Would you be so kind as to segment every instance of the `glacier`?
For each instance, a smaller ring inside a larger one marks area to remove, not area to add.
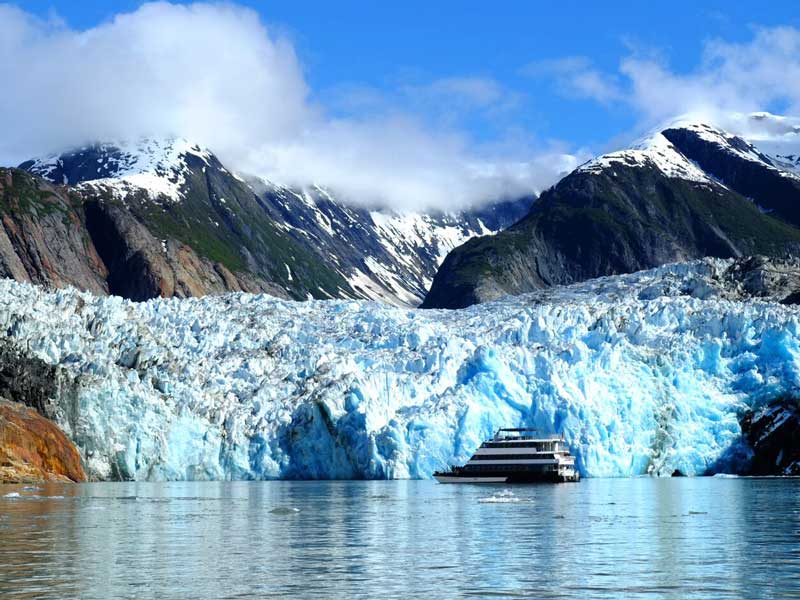
[[[59,394],[54,400],[54,418],[81,450],[89,475],[96,479],[171,480],[301,478],[429,478],[434,470],[466,461],[479,444],[499,427],[526,426],[564,434],[583,476],[670,475],[675,469],[689,475],[707,473],[741,439],[740,415],[797,390],[800,379],[800,311],[776,302],[739,298],[723,276],[732,261],[707,259],[508,298],[456,311],[405,309],[372,302],[336,300],[296,302],[240,293],[212,297],[131,302],[115,297],[97,297],[71,289],[51,291],[7,280],[0,281],[0,324],[9,343],[59,368]]]

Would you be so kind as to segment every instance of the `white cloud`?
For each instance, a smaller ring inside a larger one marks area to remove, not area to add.
[[[613,102],[631,107],[641,120],[640,127],[650,127],[682,115],[690,115],[736,129],[749,121],[740,119],[737,114],[768,110],[777,110],[792,114],[800,113],[800,30],[790,27],[756,28],[750,41],[739,43],[714,40],[708,42],[696,68],[685,72],[676,72],[662,59],[634,54],[621,60],[619,73],[604,73],[592,67],[588,60],[580,57],[558,61],[552,61],[537,72],[551,75],[568,93],[606,104]]]
[[[254,13],[226,5],[201,5],[179,6],[158,3],[145,5],[134,13],[117,16],[113,21],[82,33],[37,21],[11,6],[0,7],[0,38],[5,41],[0,61],[0,76],[7,84],[0,98],[0,113],[11,128],[2,139],[4,155],[19,148],[36,149],[94,139],[156,134],[180,134],[227,146],[247,141],[249,130],[269,139],[293,133],[313,116],[305,101],[307,90],[295,53],[287,41],[270,37]]]
[[[546,77],[553,78],[563,93],[569,96],[590,98],[603,103],[608,103],[620,101],[624,95],[618,84],[613,77],[603,73],[594,67],[588,57],[578,56],[573,56],[556,59],[548,59],[534,62],[529,64],[522,69],[523,74],[534,77]]]
[[[623,61],[621,71],[629,79],[631,86],[631,102],[650,120],[686,113],[701,114],[717,117],[733,112],[747,112],[768,109],[778,105],[791,112],[796,112],[800,106],[800,31],[789,26],[768,29],[756,29],[753,39],[745,43],[729,43],[718,40],[707,43],[700,67],[692,72],[682,74],[671,71],[667,65],[653,60],[630,58]]]
[[[249,165],[268,164],[273,166],[275,177],[281,176],[293,183],[302,184],[306,175],[305,165],[312,165],[316,178],[360,203],[381,204],[388,202],[390,206],[401,208],[417,208],[421,206],[450,207],[480,203],[488,198],[511,197],[542,190],[576,167],[578,158],[555,147],[530,156],[526,161],[504,153],[501,157],[473,156],[469,152],[470,139],[458,134],[433,136],[413,119],[398,116],[380,121],[330,121],[282,144],[271,144],[257,151],[249,160]],[[387,195],[386,184],[392,186]]]
[[[403,86],[402,90],[406,98],[413,99],[422,102],[445,104],[467,110],[496,110],[503,107],[511,107],[519,101],[519,95],[507,90],[496,81],[487,77],[469,76],[441,78],[424,84],[410,84]]]
[[[483,149],[458,128],[432,129],[412,114],[390,111],[360,118],[335,119],[311,100],[301,64],[290,41],[266,28],[255,12],[230,4],[190,4],[151,3],[86,31],[74,31],[58,21],[41,21],[13,6],[0,4],[0,81],[6,82],[0,100],[3,135],[0,139],[0,163],[9,164],[43,153],[99,140],[168,135],[183,136],[208,146],[234,168],[286,183],[304,184],[312,180],[332,187],[356,201],[388,204],[399,208],[456,207],[504,194],[521,194],[550,185],[575,160],[560,152],[496,154]],[[429,85],[424,92],[484,110],[506,101],[503,91],[488,79],[466,77],[441,80]]]

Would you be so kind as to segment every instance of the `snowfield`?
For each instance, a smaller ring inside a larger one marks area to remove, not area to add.
[[[209,151],[183,138],[163,139],[152,138],[135,141],[121,141],[76,149],[72,152],[79,158],[89,150],[99,155],[94,166],[96,170],[93,177],[80,182],[70,182],[65,175],[60,182],[55,175],[64,164],[60,154],[53,154],[33,160],[27,168],[31,172],[48,180],[65,185],[78,183],[78,188],[97,188],[109,191],[115,197],[124,201],[128,195],[138,190],[144,190],[152,201],[163,199],[173,202],[180,202],[183,197],[182,190],[188,170],[187,157],[192,156],[199,158],[208,166],[212,155]]]
[[[589,161],[580,166],[577,171],[595,174],[601,174],[617,165],[621,166],[634,167],[653,165],[663,173],[665,177],[677,178],[700,183],[712,184],[716,182],[679,151],[674,146],[668,139],[659,132],[653,132],[645,138],[635,143],[632,148],[606,154]]]
[[[600,174],[615,166],[655,166],[667,177],[678,178],[694,182],[726,186],[681,153],[661,132],[670,129],[683,129],[696,134],[699,138],[716,146],[720,150],[738,158],[758,163],[769,169],[773,169],[785,177],[800,178],[800,122],[795,118],[779,116],[764,112],[747,114],[732,113],[725,116],[725,120],[737,133],[731,133],[699,121],[697,116],[685,115],[666,122],[633,143],[630,148],[613,152],[595,158],[578,167],[579,171],[595,174]]]
[[[579,471],[588,476],[670,475],[676,468],[687,474],[704,473],[740,437],[739,412],[762,405],[800,385],[800,311],[769,302],[738,301],[721,276],[730,262],[706,260],[593,281],[452,311],[411,310],[362,301],[293,302],[246,294],[138,303],[65,290],[51,292],[6,280],[0,282],[0,324],[14,343],[61,369],[74,383],[61,385],[56,419],[83,452],[91,477],[107,479],[428,478],[435,469],[463,462],[497,427],[530,426],[563,433],[578,457]]]
[[[450,251],[473,237],[493,234],[524,216],[530,206],[524,198],[513,202],[490,202],[481,207],[467,207],[451,212],[409,212],[387,207],[367,208],[320,185],[289,187],[258,177],[229,171],[208,148],[182,138],[145,138],[88,145],[26,161],[22,166],[30,172],[56,184],[72,185],[74,190],[113,197],[128,207],[145,203],[159,205],[162,209],[182,203],[196,192],[203,196],[209,183],[204,175],[202,185],[192,175],[214,173],[230,183],[232,179],[248,187],[272,221],[273,226],[286,232],[303,246],[315,252],[347,281],[351,289],[320,289],[321,294],[330,298],[375,300],[401,307],[415,307],[421,304],[439,266]],[[225,221],[241,217],[239,202],[222,196],[234,192],[217,188],[209,193],[224,209]],[[208,221],[220,228],[220,213],[209,207]],[[290,282],[299,276],[285,262]],[[155,223],[148,217],[143,223],[148,228]],[[287,293],[292,296],[292,286],[285,286]]]

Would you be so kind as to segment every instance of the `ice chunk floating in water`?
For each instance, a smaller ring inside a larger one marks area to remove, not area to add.
[[[478,502],[482,504],[495,504],[518,503],[522,501],[522,499],[518,497],[509,489],[505,489],[493,495],[485,497],[479,499]],[[526,502],[530,502],[530,499],[525,499]]]
[[[703,472],[741,435],[737,414],[798,388],[800,343],[797,309],[773,303],[736,301],[721,281],[729,262],[708,260],[599,280],[454,311],[409,310],[356,301],[291,302],[247,294],[133,303],[117,298],[98,298],[71,290],[50,292],[9,281],[0,282],[0,325],[15,345],[63,369],[57,419],[79,447],[93,477],[135,479],[379,478],[425,478],[449,464],[462,464],[497,427],[526,426],[564,433],[584,476],[616,476]]]

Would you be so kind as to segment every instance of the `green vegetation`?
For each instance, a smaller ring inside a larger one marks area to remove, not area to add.
[[[462,304],[462,296],[473,294],[482,281],[492,279],[508,289],[525,290],[536,282],[518,280],[538,262],[545,261],[551,274],[563,281],[643,269],[686,257],[718,256],[729,257],[737,253],[779,255],[800,247],[800,229],[761,212],[753,202],[728,189],[664,177],[655,167],[619,167],[609,174],[573,173],[547,192],[535,203],[528,216],[507,230],[493,236],[471,240],[451,253],[441,266],[425,306],[453,306]]]
[[[256,276],[292,290],[295,297],[304,299],[309,292],[316,297],[327,297],[317,287],[337,296],[338,288],[349,289],[347,282],[314,252],[308,249],[280,229],[257,201],[249,188],[229,175],[223,175],[210,168],[206,173],[199,170],[188,172],[181,201],[157,203],[145,197],[126,200],[127,208],[157,237],[175,239],[189,246],[202,256],[214,262],[220,263],[233,272],[250,272]],[[294,275],[290,282],[285,265],[289,265]]]
[[[0,168],[0,182],[2,182],[2,194],[0,194],[0,211],[7,214],[27,213],[36,219],[40,219],[52,214],[62,214],[65,224],[70,224],[70,216],[72,209],[68,199],[63,198],[50,189],[43,188],[42,185],[48,185],[41,180],[22,170],[5,168]],[[5,184],[10,180],[10,185]]]

